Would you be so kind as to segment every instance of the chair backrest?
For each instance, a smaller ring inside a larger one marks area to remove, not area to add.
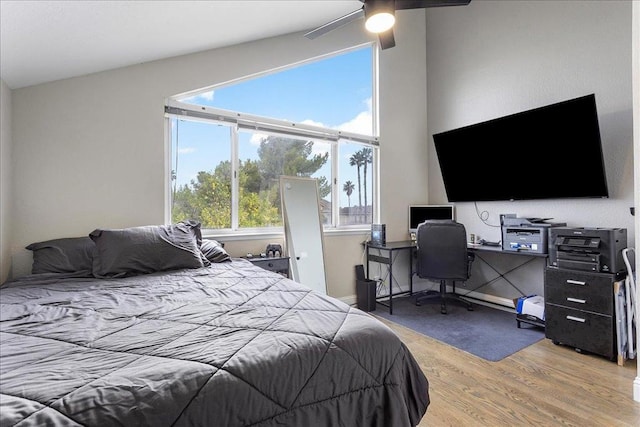
[[[452,220],[427,220],[418,226],[417,233],[417,275],[422,278],[431,279],[467,280],[469,276],[469,258],[467,248],[467,237],[464,225]]]

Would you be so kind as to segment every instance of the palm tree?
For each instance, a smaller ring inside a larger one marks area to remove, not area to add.
[[[363,168],[364,190],[364,196],[365,218],[365,223],[369,222],[368,221],[367,200],[367,164],[372,163],[373,162],[372,157],[372,148],[363,148],[361,151],[361,155],[363,164]]]
[[[359,151],[355,153],[350,157],[350,165],[352,166],[356,166],[357,168],[358,180],[358,193],[359,205],[361,208],[362,204],[361,177],[360,171],[360,167],[363,165],[362,153]]]
[[[350,197],[353,192],[355,185],[349,180],[345,182],[343,186],[343,191],[347,194],[348,198],[349,210],[350,213],[350,206],[351,208],[350,201]]]

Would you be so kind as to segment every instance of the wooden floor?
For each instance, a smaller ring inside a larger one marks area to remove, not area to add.
[[[376,317],[389,326],[401,337],[421,366],[429,382],[431,404],[419,426],[574,426],[578,427],[595,426],[640,426],[640,402],[633,401],[633,382],[637,374],[636,360],[627,361],[623,367],[602,357],[578,353],[569,347],[553,345],[549,339],[544,339],[498,362],[490,362],[381,318]]]

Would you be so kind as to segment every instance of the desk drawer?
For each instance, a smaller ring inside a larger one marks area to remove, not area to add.
[[[552,304],[545,304],[546,337],[552,340],[556,343],[560,343],[583,350],[608,357],[613,358],[615,350],[615,326],[613,317],[573,309]]]
[[[594,274],[551,268],[545,269],[545,302],[566,306],[572,308],[608,315],[613,315],[613,287],[614,275],[599,273]]]

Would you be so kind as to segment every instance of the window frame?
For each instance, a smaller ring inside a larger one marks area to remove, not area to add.
[[[227,238],[235,236],[243,237],[256,236],[263,239],[269,236],[281,236],[284,231],[283,227],[240,228],[238,223],[239,191],[239,131],[251,130],[272,135],[330,143],[331,181],[332,223],[324,225],[324,232],[359,233],[370,230],[370,224],[339,225],[340,209],[339,144],[353,142],[372,149],[371,177],[372,191],[372,223],[379,222],[380,206],[379,134],[378,81],[378,50],[375,45],[366,44],[279,68],[276,72],[341,54],[370,46],[372,50],[372,135],[367,135],[282,120],[206,106],[185,103],[177,100],[246,80],[240,79],[172,97],[166,100],[164,117],[165,123],[165,223],[171,223],[172,187],[172,119],[186,119],[230,127],[232,180],[231,185],[231,228],[219,229],[205,228],[202,233],[208,236],[219,235]],[[246,79],[253,79],[272,71],[250,76]]]

